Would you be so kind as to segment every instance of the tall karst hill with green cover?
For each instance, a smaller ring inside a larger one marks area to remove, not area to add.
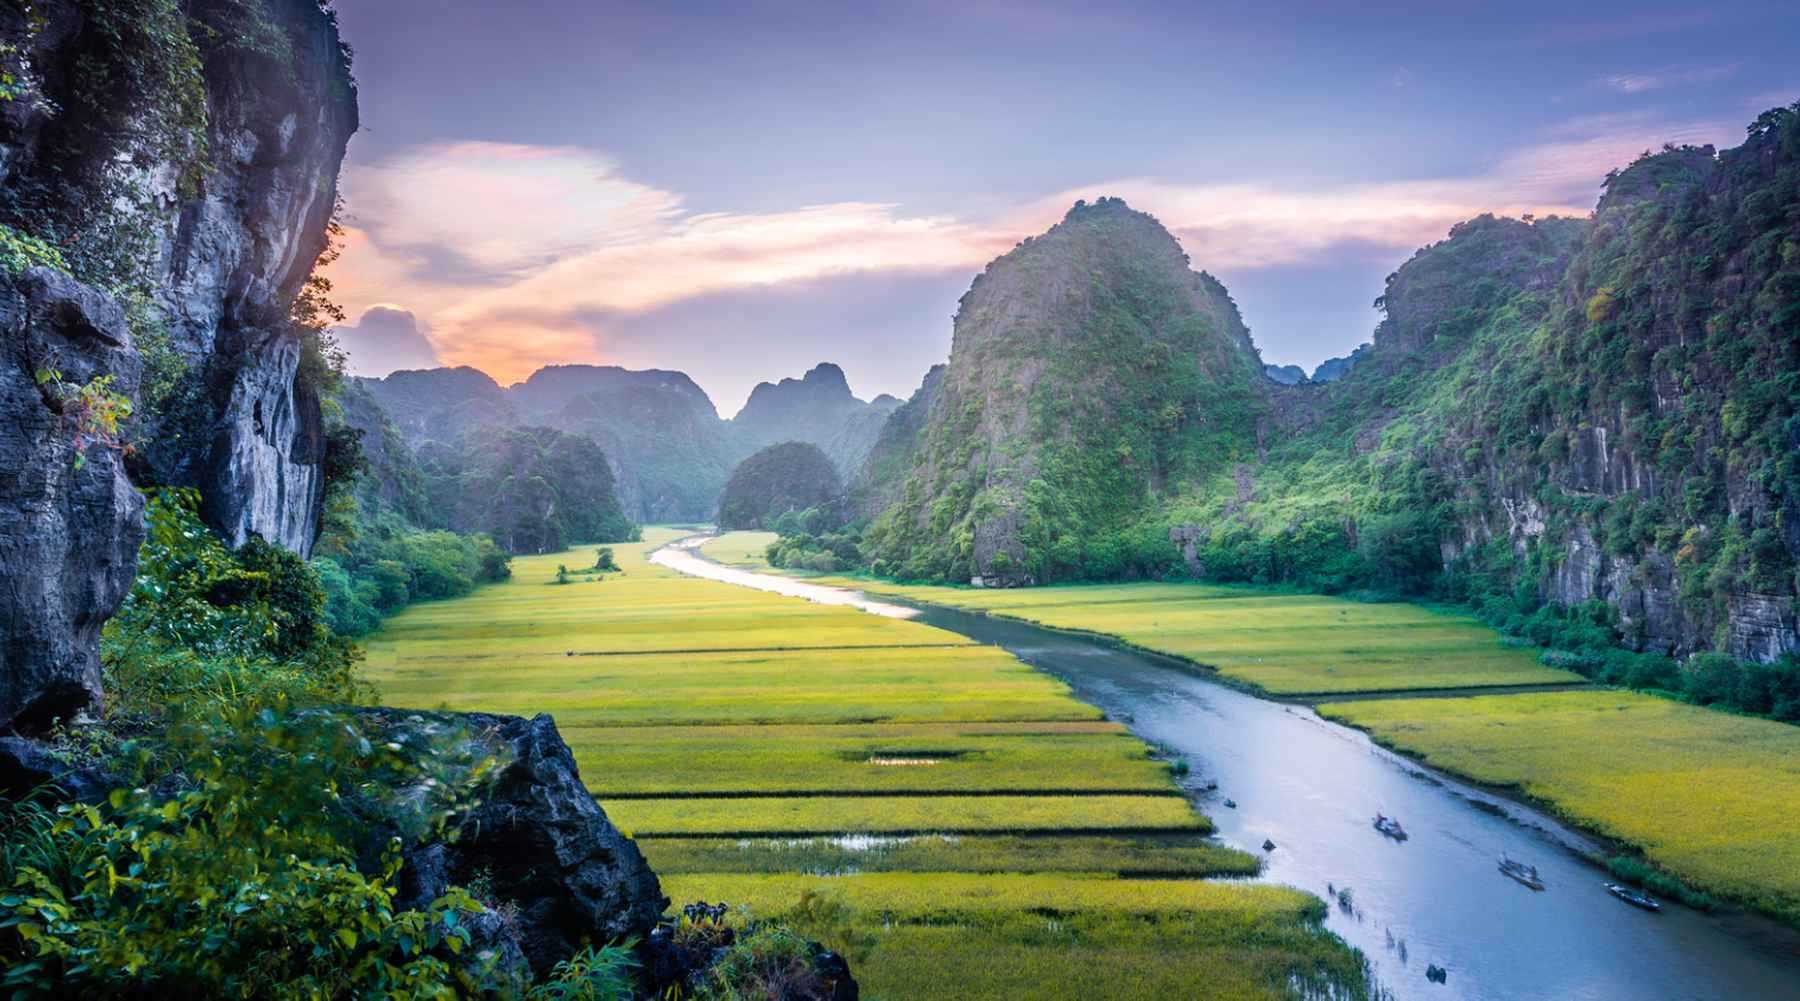
[[[905,483],[860,492],[897,498],[868,529],[869,551],[882,566],[907,577],[1048,581],[1128,569],[1116,539],[1160,501],[1255,452],[1257,417],[1265,405],[1260,361],[1234,304],[1216,278],[1189,270],[1186,254],[1156,220],[1109,197],[1090,205],[1078,202],[1061,223],[990,264],[960,302],[948,367],[893,419],[916,422],[923,395],[928,409],[912,443],[878,442],[879,469]]]
[[[1574,610],[1580,627],[1642,649],[1681,655],[1710,649],[1765,662],[1800,650],[1796,579],[1800,524],[1800,109],[1763,114],[1737,149],[1668,148],[1611,174],[1589,219],[1471,219],[1397,269],[1377,305],[1386,315],[1348,373],[1330,382],[1282,386],[1267,378],[1222,286],[1187,269],[1172,239],[1153,221],[1113,200],[1074,209],[1063,223],[993,263],[962,300],[949,367],[905,430],[891,426],[854,494],[882,505],[864,539],[874,570],[911,578],[1023,582],[1167,575],[1446,597],[1480,603],[1498,620],[1516,619],[1544,602]]]

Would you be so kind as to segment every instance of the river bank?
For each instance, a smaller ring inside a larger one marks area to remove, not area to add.
[[[1431,997],[1422,978],[1423,963],[1435,962],[1451,971],[1449,986],[1458,996],[1475,998],[1796,996],[1794,941],[1786,929],[1746,914],[1705,915],[1674,907],[1657,916],[1631,911],[1604,892],[1605,873],[1587,860],[1609,854],[1611,845],[1568,826],[1541,810],[1483,789],[1379,747],[1365,735],[1322,718],[1309,708],[1260,699],[1206,677],[1204,670],[1157,651],[1138,652],[1091,637],[1044,629],[1000,614],[980,614],[926,605],[920,620],[1004,647],[1071,684],[1079,696],[1191,763],[1190,791],[1215,819],[1222,837],[1247,849],[1273,842],[1263,878],[1297,885],[1333,899],[1348,885],[1348,904],[1333,907],[1327,925],[1369,954],[1381,979],[1401,997]],[[1551,888],[1535,895],[1494,870],[1502,853],[1538,864]],[[1369,818],[1376,810],[1403,817],[1415,837],[1395,846],[1369,831]]]

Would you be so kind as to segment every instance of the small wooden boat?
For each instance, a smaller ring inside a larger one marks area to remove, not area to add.
[[[1614,883],[1605,883],[1606,887],[1612,894],[1630,905],[1652,912],[1658,912],[1661,908],[1660,904],[1653,898],[1630,887]]]
[[[1397,819],[1378,813],[1374,819],[1373,826],[1378,832],[1395,840],[1403,842],[1408,839],[1408,835]]]
[[[1541,891],[1546,888],[1534,866],[1503,857],[1498,864],[1499,871],[1518,882],[1535,891]]]

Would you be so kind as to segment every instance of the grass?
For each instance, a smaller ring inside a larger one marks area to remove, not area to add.
[[[1741,902],[1800,926],[1800,728],[1778,722],[1735,716],[1636,693],[1606,691],[1538,693],[1446,699],[1406,699],[1340,703],[1319,707],[1323,715],[1368,730],[1378,741],[1484,783],[1511,787],[1549,804],[1572,821],[1640,848],[1648,861],[1694,887]]]
[[[610,801],[605,806],[618,825],[633,835],[658,836],[699,834],[757,836],[776,834],[867,833],[1078,831],[1210,830],[1210,823],[1179,796],[1139,796],[995,795],[991,796],[784,797],[631,799]]]
[[[1338,986],[1361,979],[1354,959],[1307,930],[1323,911],[1319,900],[1291,888],[1039,873],[996,875],[881,873],[843,877],[706,875],[670,877],[664,884],[674,900],[704,897],[787,918],[811,934],[846,943],[866,995],[894,998],[955,999],[1076,998],[1262,998],[1298,994],[1306,986]]]
[[[1210,667],[1232,681],[1273,695],[1294,696],[1569,683],[1581,683],[1579,675],[1539,664],[1533,651],[1504,645],[1500,634],[1466,614],[1405,603],[1366,603],[1331,597],[1183,583],[1141,583],[993,590],[841,579],[844,584],[915,600],[1006,616],[1055,628],[1094,632]]]
[[[768,793],[827,792],[992,792],[1040,790],[1167,793],[1167,766],[1144,755],[1143,745],[1113,722],[1026,722],[874,725],[563,726],[563,736],[580,757],[605,761],[605,772],[589,779],[600,796],[734,791]]]
[[[640,845],[659,874],[796,872],[814,875],[846,875],[870,872],[960,872],[979,873],[1038,872],[1106,873],[1115,875],[1150,874],[1185,877],[1254,876],[1260,868],[1255,857],[1224,847],[1197,832],[1144,835],[936,835],[891,837],[869,836],[746,839],[740,838],[686,838],[640,839]]]
[[[460,599],[409,608],[369,639],[369,674],[388,704],[555,715],[591,787],[618,826],[639,836],[674,900],[723,899],[771,915],[790,914],[815,937],[850,954],[869,997],[1285,997],[1314,982],[1361,989],[1361,959],[1320,928],[1320,903],[1299,892],[1192,878],[1254,874],[1256,858],[1205,839],[1211,824],[1176,793],[1167,765],[1121,727],[1072,697],[1067,686],[1000,651],[927,626],[686,577],[646,562],[647,552],[683,533],[649,528],[644,544],[614,546],[622,571],[599,582],[554,586],[555,567],[587,552],[516,558],[513,579]],[[707,554],[728,562],[747,561],[755,542],[733,536],[731,546]],[[827,871],[833,919],[822,919],[814,893]]]
[[[776,532],[754,531],[736,531],[723,534],[701,546],[702,554],[720,563],[752,570],[765,570],[770,568],[766,555],[766,547],[780,538]]]

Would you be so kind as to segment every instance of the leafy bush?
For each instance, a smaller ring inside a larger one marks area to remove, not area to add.
[[[586,947],[571,957],[556,964],[548,980],[533,986],[527,995],[528,1001],[631,1001],[635,996],[634,974],[639,964],[630,944],[600,948]]]
[[[362,692],[354,671],[357,654],[349,644],[330,635],[324,596],[316,573],[296,555],[255,538],[234,553],[199,520],[197,493],[169,488],[153,495],[147,509],[147,535],[139,555],[139,574],[120,610],[103,630],[101,649],[109,711],[115,715],[163,716],[174,709],[268,702],[280,697],[302,701],[356,702]]]
[[[170,728],[167,749],[183,765],[180,791],[167,795],[144,788],[117,790],[101,805],[67,804],[54,810],[13,807],[0,877],[0,954],[7,958],[4,984],[18,997],[95,993],[308,998],[359,995],[443,996],[477,989],[479,973],[460,958],[471,937],[463,918],[481,907],[462,890],[453,890],[421,911],[395,909],[401,841],[442,831],[492,764],[462,754],[455,739],[415,748],[369,740],[353,717],[268,707],[238,711]],[[367,844],[375,830],[393,832],[379,845]]]
[[[59,271],[68,271],[68,266],[60,251],[46,242],[0,222],[0,272],[12,276],[34,267],[49,267]]]

